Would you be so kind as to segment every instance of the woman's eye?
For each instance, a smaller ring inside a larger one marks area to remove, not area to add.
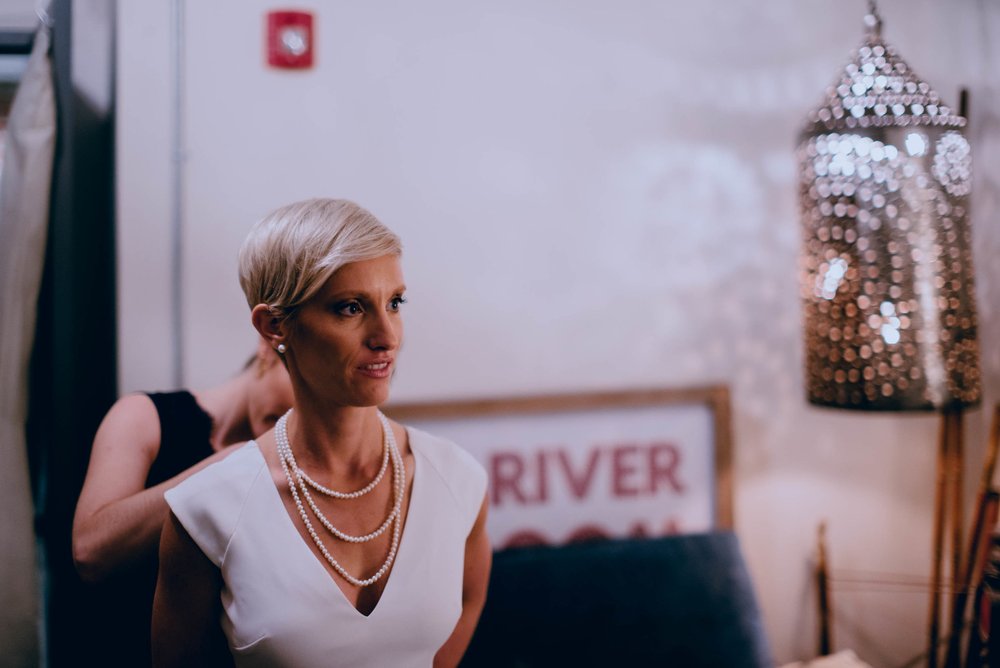
[[[406,304],[406,300],[403,296],[399,296],[393,298],[390,302],[390,310],[395,312],[399,310],[402,304]]]
[[[357,302],[348,302],[340,305],[336,308],[337,314],[348,316],[357,315],[363,312],[361,305]]]

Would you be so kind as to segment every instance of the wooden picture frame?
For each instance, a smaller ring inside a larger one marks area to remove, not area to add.
[[[730,398],[727,386],[686,387],[399,404],[386,406],[384,412],[397,421],[458,443],[482,464],[490,476],[490,514],[488,529],[496,549],[534,544],[560,544],[599,537],[612,538],[733,529],[732,434]]]

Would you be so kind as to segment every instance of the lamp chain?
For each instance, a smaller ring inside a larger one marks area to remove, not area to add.
[[[868,0],[868,14],[864,17],[864,21],[869,33],[869,38],[877,39],[881,37],[882,23],[882,19],[878,11],[876,0]]]

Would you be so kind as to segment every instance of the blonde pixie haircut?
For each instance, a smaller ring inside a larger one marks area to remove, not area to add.
[[[400,255],[402,251],[400,239],[367,210],[348,200],[317,198],[294,203],[277,209],[254,225],[239,251],[239,280],[250,308],[260,304],[267,304],[274,315],[283,319],[291,318],[298,307],[312,297],[337,270],[346,264],[391,255]]]

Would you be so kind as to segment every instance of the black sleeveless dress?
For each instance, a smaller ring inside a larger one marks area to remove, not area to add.
[[[139,667],[151,665],[150,648],[151,613],[158,568],[157,550],[93,587],[95,638],[103,666]],[[212,419],[198,404],[190,392],[178,391],[166,393],[147,393],[157,409],[161,430],[160,449],[148,475],[145,486],[149,488],[174,476],[213,454],[210,439]]]

